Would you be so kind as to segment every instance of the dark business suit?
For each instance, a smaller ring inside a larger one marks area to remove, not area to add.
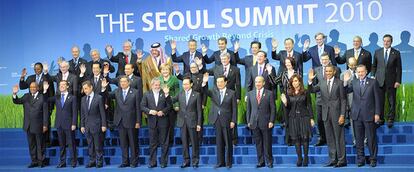
[[[182,62],[184,65],[184,74],[190,73],[190,66],[192,62],[190,60],[190,52],[188,51],[186,52],[185,52],[181,55],[177,57],[177,54],[175,53],[171,55],[172,61],[177,63]],[[194,55],[193,63],[195,63],[195,59],[198,58],[202,60],[203,62],[203,66],[202,70],[205,70],[206,66],[206,65],[203,58],[202,54],[200,52],[196,51]]]
[[[78,118],[78,107],[77,97],[70,94],[66,94],[62,105],[62,95],[57,95],[53,97],[49,98],[49,101],[55,102],[56,106],[56,111],[55,126],[57,130],[58,137],[60,149],[60,164],[66,164],[66,145],[68,145],[70,152],[72,156],[71,163],[74,167],[77,163],[77,155],[75,135],[75,131],[70,130],[72,125],[77,126]]]
[[[361,81],[357,79],[353,80],[350,85],[347,85],[347,92],[353,92],[352,108],[351,113],[351,119],[353,120],[355,132],[357,153],[357,162],[363,164],[365,163],[364,146],[364,138],[367,137],[368,143],[368,149],[370,153],[370,160],[376,162],[378,149],[376,131],[377,125],[374,120],[375,114],[380,115],[381,111],[380,93],[380,89],[377,80],[366,77],[366,81],[361,85]]]
[[[273,164],[272,143],[272,128],[269,128],[268,125],[270,122],[274,123],[276,114],[275,101],[274,95],[272,91],[264,89],[260,97],[260,101],[257,100],[257,91],[259,90],[255,89],[247,93],[247,101],[246,120],[250,127],[253,131],[253,136],[255,140],[257,152],[258,164],[264,164],[265,162],[264,156],[269,164]]]
[[[315,93],[316,95],[316,103],[317,121],[317,126],[319,133],[319,142],[322,143],[326,143],[326,137],[324,123],[322,115],[322,108],[323,110],[320,90]],[[315,77],[313,82],[314,84],[318,84],[319,82],[324,80],[325,76],[324,75],[325,70],[324,72],[325,67],[321,66],[318,67],[314,69],[314,70],[316,77]],[[338,78],[340,77],[341,71],[339,67],[334,67],[336,68],[336,72],[335,77]]]
[[[123,52],[119,52],[117,55],[113,56],[109,56],[110,61],[116,63],[118,63],[118,68],[116,74],[116,76],[125,75],[125,65],[127,64],[126,61],[126,56]],[[136,63],[138,58],[136,54],[131,52],[131,54],[128,58],[128,64],[133,64],[134,70],[134,75],[139,76],[140,76],[137,64]]]
[[[80,57],[79,56],[77,62],[73,59],[72,59],[68,61],[69,63],[69,72],[70,72],[76,75],[77,76],[79,76],[80,72],[80,67],[82,64],[86,65],[87,63],[88,62],[84,59]]]
[[[276,51],[272,51],[272,59],[277,60],[279,60],[280,64],[279,66],[278,73],[280,73],[286,70],[285,65],[285,61],[288,55],[287,51],[286,50],[282,50],[278,52],[280,53],[276,53]],[[295,61],[296,64],[291,64],[295,66],[294,70],[300,74],[303,79],[303,54],[300,53],[292,50],[292,57]]]
[[[389,56],[386,64],[384,57],[384,48],[379,48],[381,49],[376,50],[374,56],[374,61],[372,67],[372,76],[376,76],[375,77],[379,84],[380,89],[381,107],[381,115],[385,115],[384,107],[385,103],[385,94],[388,94],[389,109],[388,118],[389,121],[394,121],[395,117],[396,107],[396,88],[394,88],[395,81],[401,84],[402,80],[401,81],[402,71],[401,56],[399,51],[391,47],[388,53]]]
[[[157,147],[160,146],[161,148],[161,162],[160,160],[161,165],[166,165],[168,162],[169,137],[168,134],[169,123],[169,119],[167,115],[169,111],[170,111],[172,107],[171,100],[169,97],[166,98],[162,90],[160,90],[158,98],[158,103],[156,104],[153,91],[146,92],[142,98],[141,105],[141,110],[147,114],[148,120],[149,133],[150,141],[150,148],[149,153],[150,151],[149,165],[154,167],[157,163],[156,159],[157,157]],[[164,114],[163,116],[149,115],[150,110],[162,111]]]
[[[245,83],[248,83],[249,69],[254,66],[253,62],[254,60],[254,59],[253,55],[248,55],[241,59],[239,57],[238,52],[236,53],[235,54],[237,60],[237,64],[239,64],[244,65],[245,69]],[[266,58],[265,63],[268,63],[268,61]],[[257,59],[256,61],[255,65],[257,62]]]
[[[207,96],[206,94],[208,90],[208,87],[202,87],[203,78],[203,74],[201,73],[194,74],[190,73],[186,73],[188,74],[184,75],[190,77],[193,83],[192,89],[200,94],[202,101],[202,106],[206,107],[207,100]],[[203,125],[201,125],[201,130],[197,132],[198,136],[198,139],[200,143],[201,144],[203,140]],[[183,80],[184,76],[180,74],[176,76],[179,80]],[[204,117],[202,114],[202,122],[200,123],[204,124]],[[208,85],[208,83],[205,84]]]
[[[133,75],[131,77],[127,77],[130,79],[130,87],[138,90],[143,90],[142,87],[142,81],[141,77],[140,77]],[[119,82],[120,78],[119,76],[116,78],[111,78],[108,76],[106,77],[107,81],[111,84],[114,84],[119,87]]]
[[[276,71],[274,67],[272,67],[272,73],[269,75],[268,71],[266,69],[266,64],[264,64],[262,69],[262,73],[261,76],[263,76],[265,83],[264,88],[271,91],[274,95],[276,94],[277,86],[278,85],[273,85],[273,83],[271,81],[270,75],[274,77],[276,77]],[[255,65],[249,69],[248,83],[246,83],[247,92],[248,92],[254,89],[255,85],[255,79],[258,75],[259,77],[259,65],[257,62],[256,65]]]
[[[235,91],[236,99],[240,100],[241,96],[241,86],[240,71],[238,67],[237,66],[229,65],[228,64],[229,69],[227,69],[228,73],[226,77],[228,81],[226,86],[227,88],[232,90]],[[214,82],[220,75],[224,75],[224,69],[223,65],[217,65],[211,69],[207,70],[210,76],[214,76]]]
[[[39,93],[44,93],[43,82],[48,82],[49,86],[48,90],[47,91],[43,96],[46,96],[47,98],[52,97],[55,95],[55,89],[53,85],[53,82],[50,75],[48,74],[44,74],[42,73],[38,83],[39,87]],[[28,76],[26,80],[20,80],[19,82],[19,86],[20,90],[28,89],[30,87],[30,83],[35,82],[36,82],[36,74]],[[50,144],[50,137],[51,127],[49,122],[48,130],[44,134],[45,143]],[[50,117],[54,108],[54,104],[53,102],[49,102],[48,105],[48,120],[51,121]]]
[[[69,72],[68,76],[66,80],[67,81],[69,86],[68,91],[70,94],[74,95],[78,95],[79,91],[78,78],[76,75]],[[54,76],[51,76],[51,80],[55,82],[56,82],[58,88],[60,82],[61,81],[63,80],[63,76],[61,72],[60,72]],[[59,89],[57,89],[56,92],[57,95],[60,95],[60,93]],[[50,85],[50,87],[52,86],[54,85]]]
[[[346,164],[346,149],[345,140],[344,129],[343,125],[339,125],[338,122],[340,115],[345,115],[346,101],[345,92],[343,86],[344,86],[343,81],[336,77],[334,77],[333,82],[329,84],[331,88],[329,88],[327,79],[320,80],[318,84],[313,84],[309,85],[309,89],[313,92],[320,92],[320,100],[322,104],[322,119],[324,123],[327,145],[328,145],[329,153],[330,163],[339,164]]]
[[[90,164],[95,164],[97,160],[98,165],[103,165],[103,154],[104,134],[101,129],[101,127],[107,127],[106,117],[105,112],[103,100],[102,96],[98,95],[99,94],[95,94],[90,101],[90,106],[88,101],[87,95],[82,98],[81,103],[81,127],[85,127],[86,132],[85,133],[87,139],[88,145],[88,152],[90,160],[89,161]]]
[[[109,72],[111,73],[115,72],[115,68],[114,67],[109,60],[105,59],[100,59],[94,62],[93,60],[88,62],[86,65],[86,70],[85,74],[86,76],[93,75],[92,68],[93,64],[95,63],[99,63],[101,67],[102,71],[103,74],[104,62],[107,62],[109,65]]]
[[[114,99],[116,102],[114,120],[114,125],[118,127],[119,131],[120,139],[120,144],[122,152],[122,164],[129,165],[137,166],[138,162],[139,150],[137,129],[135,127],[136,123],[141,124],[141,111],[140,104],[142,96],[142,92],[130,87],[126,93],[125,100],[124,97],[123,89],[119,87],[115,91],[109,93],[109,98]],[[129,162],[129,154],[128,147],[131,152],[131,159]]]
[[[227,166],[231,166],[233,157],[232,158],[233,153],[232,134],[230,130],[230,122],[237,123],[237,105],[236,96],[234,91],[230,89],[226,89],[224,96],[223,101],[221,101],[220,90],[213,88],[213,90],[208,90],[207,94],[211,99],[211,105],[208,119],[210,124],[214,125],[216,132],[217,157],[217,164],[224,166],[225,163]],[[224,151],[226,148],[226,154]],[[235,126],[235,130],[237,129]]]
[[[192,90],[190,94],[186,95],[188,94],[184,90],[179,93],[177,97],[173,98],[172,102],[179,102],[179,109],[177,117],[177,125],[181,130],[181,138],[183,146],[183,157],[184,159],[183,164],[190,164],[189,147],[189,140],[191,141],[192,149],[192,165],[198,165],[199,161],[199,142],[197,133],[196,128],[197,125],[202,126],[202,112],[203,114],[202,105],[202,99],[201,94]],[[188,98],[188,102],[186,101]]]
[[[316,46],[310,47],[308,51],[303,52],[303,60],[306,62],[311,59],[312,59],[312,68],[314,69],[317,67],[322,66],[320,61],[320,57],[318,52],[318,45],[314,45]],[[332,65],[336,66],[337,64],[335,57],[335,55],[334,48],[328,45],[324,44],[324,49],[323,51],[320,55],[322,55],[324,51],[325,52],[328,54],[329,58],[331,61]]]
[[[367,66],[366,67],[369,74],[371,70],[372,61],[372,57],[370,52],[362,48],[361,47],[357,61],[357,65],[361,65],[360,64]],[[344,55],[340,57],[341,56],[336,57],[336,62],[337,60],[338,64],[348,64],[348,59],[355,56],[354,55],[355,49],[350,49],[346,51]],[[348,65],[347,68],[348,70]]]
[[[221,65],[221,58],[220,56],[222,52],[219,50],[217,51],[215,51],[212,56],[208,57],[207,53],[204,57],[203,55],[203,58],[205,63],[209,64],[213,62],[215,62],[215,64],[216,66]],[[238,60],[237,60],[234,52],[228,49],[225,50],[230,54],[230,63],[232,66],[236,66]]]
[[[37,96],[35,98],[29,93],[24,94],[21,98],[17,97],[13,98],[13,104],[23,104],[24,114],[23,125],[23,129],[27,134],[28,143],[30,155],[32,163],[40,165],[44,164],[45,154],[45,145],[43,132],[43,126],[49,126],[49,121],[48,106],[46,98],[38,92]]]

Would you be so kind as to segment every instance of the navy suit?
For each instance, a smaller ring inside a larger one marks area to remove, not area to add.
[[[204,61],[208,64],[213,63],[211,62],[215,62],[215,64],[216,66],[221,65],[221,59],[220,54],[221,56],[221,51],[219,50],[217,51],[215,51],[211,57],[208,57],[208,55],[203,56]],[[228,49],[226,49],[227,53],[231,54],[230,55],[230,63],[232,66],[236,66],[237,64],[238,59],[235,59],[238,57],[236,57],[234,52]]]
[[[88,144],[88,151],[90,159],[89,162],[91,164],[95,164],[96,162],[101,165],[103,164],[103,150],[104,134],[101,129],[101,127],[107,127],[106,118],[103,100],[103,97],[95,93],[93,97],[90,101],[90,106],[87,100],[88,96],[84,96],[81,101],[81,127],[83,127],[87,130],[85,132]]]
[[[376,132],[377,124],[375,124],[374,117],[375,114],[379,115],[381,114],[380,91],[379,85],[377,81],[373,79],[367,77],[362,87],[359,79],[352,80],[351,85],[347,85],[347,92],[353,92],[352,108],[351,113],[351,119],[353,120],[355,132],[357,152],[357,163],[365,164],[364,145],[365,134],[368,140],[368,147],[370,154],[370,160],[376,162],[378,149]]]
[[[190,58],[190,52],[188,51],[186,52],[185,52],[181,55],[177,57],[177,54],[175,53],[171,55],[172,61],[177,63],[182,62],[184,65],[184,74],[190,73],[190,67],[191,63]],[[196,51],[194,57],[194,62],[195,64],[195,59],[198,58],[202,60],[203,62],[203,68],[200,70],[205,70],[206,66],[206,63],[205,65],[204,60],[202,54],[200,52]]]
[[[118,127],[119,131],[121,145],[122,155],[122,164],[129,165],[129,156],[128,147],[131,151],[131,159],[130,164],[136,166],[138,163],[138,138],[137,129],[135,129],[136,122],[137,123],[141,124],[141,109],[140,104],[142,96],[142,92],[132,88],[128,89],[124,100],[123,89],[119,87],[115,91],[109,93],[109,98],[115,99],[116,103],[115,110],[114,125]]]
[[[75,131],[70,130],[72,125],[77,126],[78,118],[78,107],[77,97],[70,94],[68,94],[62,106],[62,99],[61,95],[57,95],[48,99],[56,103],[56,113],[55,126],[57,129],[59,143],[60,149],[60,164],[66,164],[66,144],[70,149],[70,154],[72,155],[71,164],[76,166],[77,160],[77,154],[75,136]]]
[[[216,132],[217,157],[217,165],[224,165],[226,159],[226,166],[232,166],[233,152],[232,135],[230,131],[230,122],[237,123],[237,104],[235,91],[227,88],[225,93],[223,93],[224,95],[223,101],[221,101],[220,96],[220,92],[216,87],[212,90],[208,90],[207,94],[211,99],[211,106],[209,114],[209,123],[215,126]],[[226,158],[225,157],[225,153],[224,151],[226,147]]]
[[[318,45],[314,45],[316,46],[310,47],[307,51],[303,53],[304,61],[306,62],[311,59],[312,59],[312,68],[314,69],[317,67],[322,66],[318,52]],[[324,51],[322,52],[326,52],[328,54],[329,58],[331,61],[332,65],[336,66],[337,64],[335,56],[334,48],[328,45],[324,44]]]
[[[44,126],[48,126],[49,122],[48,106],[46,98],[42,94],[38,93],[36,97],[34,97],[29,93],[25,93],[21,98],[17,97],[17,96],[13,98],[13,104],[23,104],[24,113],[23,126],[23,130],[26,131],[29,145],[29,150],[32,163],[36,163],[37,164],[42,165],[45,158],[45,149],[44,136],[42,132]]]

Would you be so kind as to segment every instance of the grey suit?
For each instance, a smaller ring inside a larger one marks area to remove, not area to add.
[[[189,147],[189,140],[191,141],[192,147],[192,164],[194,165],[199,163],[199,142],[196,129],[196,125],[202,126],[202,112],[203,114],[202,105],[202,99],[201,94],[192,90],[190,94],[186,95],[186,91],[181,91],[176,98],[173,98],[173,102],[178,101],[179,103],[179,109],[177,117],[177,126],[181,128],[181,138],[183,146],[183,156],[184,160],[183,164],[190,164]],[[188,102],[186,101],[188,95]]]
[[[322,110],[322,119],[324,123],[326,137],[329,150],[330,163],[346,164],[346,151],[345,142],[344,129],[343,125],[339,125],[338,122],[340,115],[345,115],[346,99],[342,81],[337,78],[333,78],[333,83],[329,83],[332,85],[329,92],[328,80],[324,79],[324,80],[319,81],[318,85],[309,85],[309,88],[314,92],[319,91],[321,96]]]
[[[269,128],[268,125],[270,122],[274,123],[275,118],[276,114],[275,101],[274,94],[269,90],[263,89],[263,92],[261,94],[260,100],[258,103],[257,97],[258,93],[257,92],[257,88],[247,93],[247,103],[246,120],[250,127],[253,131],[253,136],[255,139],[257,152],[258,164],[265,164],[265,156],[268,164],[273,164],[272,143],[272,128]]]

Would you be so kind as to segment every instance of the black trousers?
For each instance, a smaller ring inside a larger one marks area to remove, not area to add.
[[[319,134],[319,141],[322,142],[326,142],[326,137],[324,123],[322,116],[322,105],[318,105],[316,106],[317,116],[317,126]]]
[[[198,135],[196,129],[197,128],[190,128],[187,124],[185,121],[183,127],[181,127],[181,137],[183,148],[183,152],[184,164],[190,164],[189,147],[189,141],[191,142],[192,148],[192,164],[198,164],[199,162],[199,144]]]
[[[120,145],[122,152],[122,164],[128,164],[137,165],[138,163],[139,154],[138,150],[139,150],[138,140],[137,129],[133,128],[126,128],[122,126],[122,124],[118,127],[119,131],[120,141]],[[131,158],[129,160],[129,150],[131,154]]]
[[[233,153],[232,135],[231,130],[229,127],[222,127],[220,122],[219,119],[215,122],[216,136],[217,158],[217,164],[220,165],[228,165],[226,166],[232,165]]]
[[[160,163],[165,166],[168,162],[169,142],[168,126],[158,126],[155,128],[149,128],[150,145],[150,153],[149,164],[152,165],[156,165],[157,163],[157,159],[156,161],[157,155],[157,149],[159,145],[161,148],[161,158]]]
[[[169,145],[173,145],[174,143],[174,138],[175,134],[174,133],[176,124],[177,116],[177,112],[173,109],[168,112],[169,123],[168,132],[168,137]]]
[[[27,137],[29,146],[29,151],[32,163],[41,164],[45,163],[44,162],[45,156],[45,146],[44,133],[31,133],[29,130],[31,129],[28,129],[27,133]]]
[[[265,129],[261,129],[258,127],[252,130],[254,139],[256,144],[257,156],[258,160],[258,164],[264,164],[265,162],[265,157],[268,164],[273,164],[272,144],[272,129],[267,128]]]
[[[60,163],[62,164],[66,164],[66,146],[68,146],[70,152],[71,158],[71,163],[72,165],[76,165],[77,163],[77,152],[76,148],[75,131],[68,129],[57,128],[57,132],[58,136],[60,151]]]
[[[88,145],[88,149],[89,159],[90,157],[89,163],[94,163],[103,164],[103,151],[104,133],[100,131],[99,131],[95,133],[91,133],[88,129],[86,132],[86,137]]]
[[[370,161],[375,161],[376,163],[377,157],[378,148],[377,141],[377,137],[376,132],[377,124],[376,124],[372,121],[353,120],[355,132],[356,140],[357,158],[357,162],[360,163],[365,163],[364,143],[365,135],[366,134],[367,139],[367,143],[368,149],[370,153]]]
[[[395,117],[396,105],[396,90],[392,84],[392,86],[388,86],[384,85],[384,87],[380,87],[380,94],[381,110],[381,114],[383,114],[382,118],[384,118],[385,114],[385,103],[386,95],[388,99],[389,111],[387,116],[388,118],[388,120],[394,121]]]

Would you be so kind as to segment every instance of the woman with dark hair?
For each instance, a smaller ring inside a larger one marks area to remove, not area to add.
[[[312,133],[311,128],[314,124],[312,117],[312,108],[310,95],[308,91],[304,89],[303,81],[301,77],[297,74],[293,74],[289,81],[289,87],[287,93],[287,95],[282,93],[281,98],[282,103],[284,104],[287,116],[286,123],[286,128],[288,128],[286,134],[290,140],[292,140],[295,145],[296,151],[298,157],[296,165],[298,166],[308,166],[309,158],[308,159],[309,143],[311,136],[312,138]],[[302,158],[302,145],[303,149],[304,158]]]
[[[300,76],[302,75],[296,68],[295,64],[296,64],[295,60],[291,57],[287,57],[284,62],[285,68],[284,66],[284,71],[281,71],[275,78],[274,76],[269,74],[269,78],[272,85],[279,85],[281,93],[286,94],[288,93],[289,85],[289,81],[294,74],[296,74]],[[281,125],[286,128],[286,133],[290,132],[289,131],[286,127],[287,123],[287,118],[288,112],[287,114],[285,108],[281,103],[281,109],[283,116],[282,115]],[[287,134],[286,134],[285,141],[286,144],[290,146],[293,145]]]

